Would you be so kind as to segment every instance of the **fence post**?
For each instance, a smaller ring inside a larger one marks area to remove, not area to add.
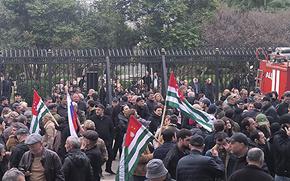
[[[113,104],[112,103],[112,87],[111,76],[110,61],[108,54],[106,57],[106,78],[107,92],[109,105]]]
[[[216,84],[216,91],[215,89],[216,94],[216,98],[215,98],[217,102],[219,100],[220,86],[219,87],[220,79],[220,63],[221,55],[218,47],[217,49],[216,47],[215,52],[215,56],[216,60],[214,61],[216,61],[215,66],[216,64],[215,68]]]
[[[52,91],[52,70],[51,68],[52,64],[50,63],[52,58],[52,50],[50,49],[48,49],[48,58],[49,60],[47,61],[48,69],[48,95],[49,97]]]
[[[166,52],[164,48],[161,49],[162,61],[162,74],[163,72],[162,77],[162,83],[163,87],[162,88],[162,93],[164,97],[166,94],[168,80],[167,79],[167,69],[166,65],[165,54]]]

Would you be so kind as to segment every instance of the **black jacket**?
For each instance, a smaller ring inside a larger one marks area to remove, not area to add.
[[[154,107],[158,104],[153,100],[148,100],[146,103],[150,114],[152,115],[154,110]]]
[[[43,166],[45,171],[44,172],[46,180],[47,181],[64,181],[64,176],[62,172],[61,171],[61,161],[57,154],[54,152],[45,148],[44,148],[42,156],[41,162]],[[26,151],[28,152],[25,152],[19,164],[19,169],[22,170],[27,171],[31,171],[31,168],[34,157],[30,151]],[[26,180],[29,181],[29,177],[27,177]]]
[[[275,163],[275,173],[280,176],[285,176],[290,178],[290,139],[287,135],[285,131],[281,130],[274,136],[273,141],[273,152]]]
[[[178,162],[181,158],[189,154],[189,152],[184,152],[180,151],[177,145],[176,145],[168,152],[164,160],[163,159],[164,165],[167,169],[169,173],[173,179],[176,179],[176,170]]]
[[[231,154],[226,164],[224,165],[227,165],[225,169],[226,171],[226,177],[228,178],[236,171],[245,167],[246,167],[247,163],[246,159],[246,155],[242,157],[239,158]]]
[[[99,137],[105,141],[107,143],[108,143],[112,142],[114,135],[114,127],[112,119],[108,116],[104,115],[105,116],[97,116],[95,113],[91,118],[91,119],[95,124],[96,130],[99,135]]]
[[[57,108],[57,114],[61,115],[60,116],[65,118],[68,117],[67,107],[62,106],[64,105],[59,105]]]
[[[126,132],[128,124],[128,118],[126,118],[122,112],[118,115],[118,118],[117,129],[120,131],[121,135],[124,135]]]
[[[10,158],[10,167],[13,167],[18,168],[19,163],[22,157],[25,152],[29,151],[29,147],[25,144],[23,143],[24,142],[17,144],[13,150],[12,151]]]
[[[232,175],[229,179],[229,181],[264,181],[273,181],[274,179],[267,173],[262,169],[254,165],[248,165],[244,168],[239,170],[232,174]]]
[[[94,181],[98,181],[100,180],[101,166],[102,161],[101,160],[101,153],[98,147],[96,146],[93,147],[84,151],[88,158],[89,158],[91,166],[92,166],[94,177]]]
[[[280,103],[277,107],[277,112],[279,116],[281,116],[288,113],[288,104],[284,102]]]
[[[168,152],[176,145],[175,143],[170,141],[171,142],[166,142],[159,147],[154,150],[153,154],[153,158],[155,159],[159,159],[164,160]]]
[[[85,153],[81,152],[79,149],[75,149],[70,151],[65,159],[61,169],[65,177],[65,180],[70,181],[81,181],[79,180],[88,181],[94,181],[93,173],[89,158],[87,157]]]
[[[262,113],[266,115],[267,116],[271,116],[273,118],[274,122],[278,122],[279,120],[278,114],[277,113],[274,107],[271,103],[269,103],[263,107],[262,108]]]
[[[163,117],[156,115],[154,112],[153,115],[149,117],[148,121],[150,121],[149,127],[149,131],[154,135],[161,123],[161,118]]]
[[[186,156],[179,160],[176,171],[176,180],[179,181],[213,181],[217,178],[223,177],[224,173],[224,165],[222,161],[219,157],[210,157],[201,155],[201,152],[194,150],[191,154]]]
[[[146,120],[148,119],[150,115],[149,110],[147,106],[148,105],[143,105],[145,106],[141,107],[137,105],[136,104],[135,108],[137,112],[138,115],[142,118]]]

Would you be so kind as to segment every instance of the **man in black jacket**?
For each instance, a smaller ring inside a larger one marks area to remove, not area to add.
[[[95,115],[92,116],[91,119],[95,124],[96,131],[99,135],[100,138],[104,140],[108,153],[108,160],[106,164],[106,167],[105,171],[109,173],[114,174],[114,173],[111,169],[113,158],[112,147],[114,135],[114,127],[112,119],[109,116],[105,115],[104,114],[105,107],[103,105],[99,104],[97,105],[96,106]]]
[[[283,96],[284,97],[283,102],[278,105],[277,108],[277,112],[279,116],[281,116],[288,113],[288,109],[290,102],[290,91],[286,91]]]
[[[177,143],[167,154],[164,160],[164,164],[173,179],[177,178],[176,177],[176,168],[179,160],[183,157],[189,154],[189,143],[192,135],[191,131],[190,131],[186,129],[181,129],[177,134]]]
[[[136,103],[135,108],[137,112],[138,115],[142,118],[146,120],[148,119],[150,115],[148,107],[145,103],[144,99],[141,97],[139,97],[136,99]]]
[[[255,181],[259,180],[266,181],[273,181],[273,178],[267,173],[262,169],[262,167],[264,163],[264,154],[262,150],[258,148],[253,148],[249,150],[247,154],[247,161],[248,165],[246,167],[235,172],[230,176],[229,181]]]
[[[82,180],[87,181],[94,181],[93,173],[89,158],[80,149],[80,143],[78,137],[71,136],[67,138],[65,147],[68,154],[63,163],[61,170],[65,177],[65,180],[72,181],[78,181]]]
[[[10,158],[10,167],[13,167],[18,168],[19,163],[23,155],[26,151],[29,151],[29,147],[24,143],[27,138],[29,134],[29,133],[28,129],[22,128],[21,128],[17,130],[15,134],[19,143],[18,143],[12,151]]]
[[[85,154],[86,154],[90,161],[91,166],[92,166],[94,177],[94,181],[100,181],[101,167],[101,154],[100,150],[97,146],[96,143],[99,137],[97,132],[92,130],[87,130],[83,135],[83,149]]]
[[[159,147],[154,150],[153,154],[153,158],[163,160],[165,158],[167,153],[176,145],[174,141],[175,139],[175,135],[176,133],[172,130],[174,129],[165,129],[161,134],[164,141],[164,143]]]
[[[218,156],[218,152],[217,149],[212,149],[211,152],[213,157],[203,156],[202,154],[204,147],[204,138],[196,134],[190,139],[190,144],[189,146],[191,150],[191,154],[186,156],[179,160],[176,171],[176,177],[177,181],[213,181],[217,178],[223,177],[224,171],[224,165],[222,161]]]
[[[25,144],[27,144],[29,148],[29,151],[25,152],[19,164],[19,170],[23,171],[25,173],[26,179],[27,181],[39,179],[41,180],[52,181],[63,181],[65,180],[62,172],[61,171],[61,161],[57,154],[54,152],[43,147],[42,142],[41,144],[42,138],[42,136],[38,134],[34,133],[30,135],[29,135],[25,141]]]
[[[290,180],[290,151],[289,153],[290,147],[290,115],[289,113],[280,117],[280,121],[282,124],[282,129],[274,135],[273,140],[273,154],[275,162],[275,179],[279,180]]]

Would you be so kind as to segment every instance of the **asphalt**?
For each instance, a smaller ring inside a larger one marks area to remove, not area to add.
[[[103,166],[103,175],[104,177],[100,180],[103,181],[113,181],[115,180],[115,176],[117,175],[112,175],[104,171],[105,170],[105,166]],[[112,171],[116,173],[118,169],[119,161],[120,160],[115,160],[114,162],[113,160],[112,167]]]

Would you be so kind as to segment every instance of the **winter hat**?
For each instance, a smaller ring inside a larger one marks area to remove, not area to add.
[[[146,166],[147,170],[146,174],[146,178],[151,179],[161,178],[162,177],[167,175],[168,171],[165,167],[162,161],[163,160],[157,159],[153,159],[151,160],[150,160]]]
[[[267,119],[266,115],[265,115],[261,113],[257,115],[256,118],[256,123],[260,126],[269,124],[269,120]]]

